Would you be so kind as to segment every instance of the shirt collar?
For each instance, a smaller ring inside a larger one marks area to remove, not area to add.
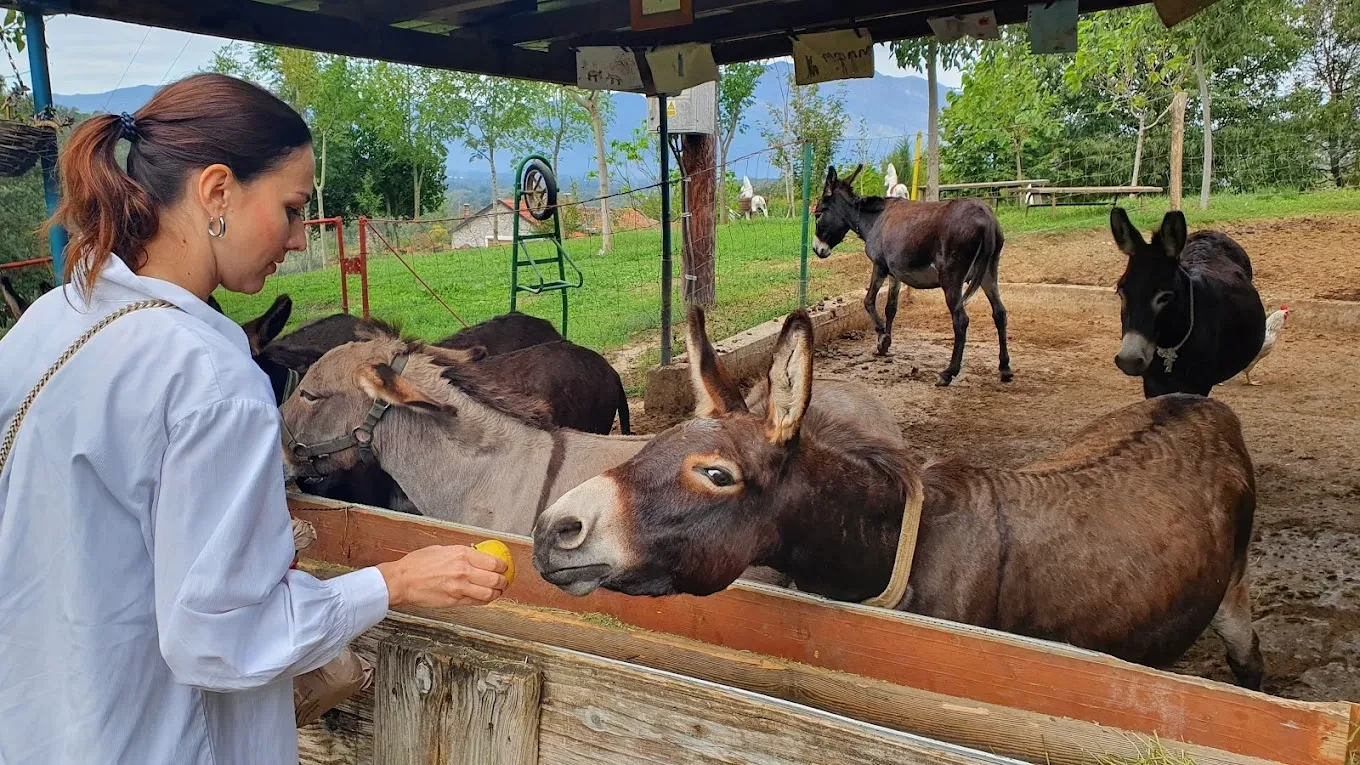
[[[130,297],[134,299],[156,298],[169,302],[224,336],[247,355],[251,353],[248,339],[240,326],[229,318],[215,310],[192,293],[173,283],[154,278],[136,275],[119,257],[111,256],[101,270],[95,284],[94,303],[103,300],[125,301]]]

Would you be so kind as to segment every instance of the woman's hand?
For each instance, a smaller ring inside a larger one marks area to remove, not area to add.
[[[432,546],[417,550],[398,560],[376,565],[387,584],[390,608],[405,605],[430,608],[486,604],[501,596],[508,583],[502,574],[507,570],[505,561],[463,545],[450,546]]]

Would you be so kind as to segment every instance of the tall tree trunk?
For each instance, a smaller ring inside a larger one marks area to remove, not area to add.
[[[1200,46],[1195,47],[1195,65],[1202,107],[1203,135],[1203,163],[1199,205],[1201,209],[1208,209],[1212,183],[1212,162],[1213,152],[1211,106],[1209,86],[1206,69],[1204,65]]]
[[[1013,139],[1013,144],[1015,152],[1016,170],[1016,180],[1019,181],[1024,179],[1022,164],[1023,141]]]
[[[413,191],[414,197],[413,202],[414,220],[419,220],[421,213],[421,197],[422,169],[417,163],[413,169]]]
[[[493,230],[493,245],[499,244],[499,220],[500,214],[498,208],[494,206],[499,202],[498,180],[496,167],[494,146],[488,144],[488,157],[490,166],[491,182],[491,194],[492,198],[491,203]],[[513,212],[518,215],[518,210]]]
[[[682,176],[688,179],[683,186],[685,193],[685,220],[682,256],[684,280],[683,295],[688,302],[711,307],[715,299],[715,221],[714,212],[715,190],[715,135],[685,135],[682,139],[681,166]]]
[[[1135,186],[1139,186],[1146,128],[1146,114],[1139,114],[1139,124],[1136,139],[1135,154],[1132,171],[1130,185]]]
[[[601,253],[606,253],[612,251],[612,223],[609,210],[609,198],[608,162],[605,146],[605,130],[603,124],[598,93],[590,99],[588,109],[595,138],[597,158],[597,172],[599,180]]]
[[[1184,90],[1178,90],[1173,97],[1171,112],[1170,180],[1170,210],[1182,210],[1182,171],[1184,144],[1185,113],[1188,95]]]
[[[926,201],[935,201],[939,200],[940,170],[939,145],[937,60],[938,56],[937,43],[932,39],[929,44],[927,73],[928,87],[928,151]]]
[[[559,161],[563,139],[563,135],[560,130],[555,136],[554,141],[554,145],[552,155],[552,171],[556,174],[560,174]]]
[[[729,134],[723,138],[719,168],[716,180],[720,219],[725,225],[729,220],[729,213],[726,182],[727,160],[731,144],[735,135],[736,129],[734,128]]]
[[[321,154],[318,174],[314,182],[315,184],[319,219],[325,219],[324,192],[326,181],[327,155],[327,134],[323,131],[321,135]],[[320,224],[320,246],[323,266],[327,261],[327,240],[325,224]]]

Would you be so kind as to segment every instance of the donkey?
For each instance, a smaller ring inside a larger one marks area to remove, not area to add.
[[[362,328],[362,339],[330,350],[306,372],[295,394],[280,407],[285,427],[285,473],[294,478],[319,478],[351,470],[368,461],[392,476],[424,515],[514,533],[527,534],[538,511],[574,486],[635,454],[647,437],[602,435],[555,427],[547,402],[513,387],[514,380],[495,373],[476,351],[448,349],[403,339],[383,327]],[[365,448],[354,442],[332,451],[317,451],[316,445],[343,439],[365,421],[375,402],[387,405],[369,431],[371,440]]]
[[[1226,234],[1216,231],[1199,231],[1187,237],[1187,223],[1180,210],[1166,213],[1150,244],[1146,242],[1120,206],[1111,209],[1110,226],[1116,243],[1129,262],[1117,285],[1121,303],[1122,342],[1114,363],[1125,375],[1142,378],[1146,399],[1175,391],[1209,396],[1213,387],[1244,371],[1258,355],[1265,338],[1265,309],[1254,285],[1251,261],[1243,248]]]
[[[950,365],[939,374],[938,386],[948,386],[960,372],[969,321],[964,305],[980,286],[989,300],[999,339],[999,372],[1001,381],[1008,382],[1013,378],[1007,344],[1007,313],[999,295],[998,270],[1004,239],[997,217],[987,205],[976,200],[958,199],[941,202],[920,202],[872,196],[862,198],[853,190],[852,183],[864,166],[860,164],[846,179],[839,179],[835,167],[829,167],[822,196],[817,204],[814,250],[819,258],[826,258],[851,230],[862,239],[873,268],[864,304],[878,334],[877,354],[886,355],[892,341],[891,332],[902,282],[915,289],[942,289],[953,322],[954,340]],[[891,282],[883,319],[877,315],[877,297],[885,279]]]
[[[29,301],[25,300],[19,293],[8,276],[0,276],[0,297],[13,320],[17,322],[29,305]]]
[[[957,460],[923,463],[902,446],[865,425],[881,419],[881,406],[808,408],[812,396],[813,330],[805,311],[788,318],[774,350],[764,411],[748,411],[703,334],[690,330],[688,352],[701,369],[695,387],[696,417],[652,438],[632,459],[570,490],[541,514],[534,526],[534,566],[547,581],[576,596],[601,587],[633,595],[710,594],[726,587],[747,567],[761,562],[791,576],[798,589],[839,600],[861,601],[882,591],[891,576],[906,501],[919,491],[922,505],[915,559],[901,610],[1070,644],[1156,667],[1173,663],[1211,624],[1226,643],[1229,665],[1242,685],[1259,689],[1264,668],[1252,622],[1246,564],[1255,502],[1254,473],[1237,418],[1225,404],[1179,393],[1131,405],[1096,420],[1054,457],[1014,470],[973,467]]]

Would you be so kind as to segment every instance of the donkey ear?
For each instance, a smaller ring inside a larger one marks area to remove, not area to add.
[[[800,309],[791,314],[786,320],[775,348],[769,373],[769,398],[766,430],[767,440],[776,445],[784,445],[793,439],[798,433],[811,396],[813,361],[814,334],[811,319],[805,310]]]
[[[845,179],[845,183],[852,185],[860,173],[863,169],[864,165],[861,163],[855,167],[850,176]]]
[[[1157,237],[1166,255],[1173,259],[1178,259],[1186,243],[1187,237],[1187,223],[1183,213],[1177,209],[1166,213],[1164,217]]]
[[[245,331],[253,355],[259,355],[270,342],[278,336],[286,324],[291,314],[292,302],[287,293],[279,296],[268,310],[260,316],[243,324],[241,328]]]
[[[703,309],[696,305],[691,305],[688,313],[686,346],[692,386],[696,402],[695,415],[700,418],[713,418],[727,413],[747,411],[745,402],[740,393],[739,387],[733,382],[719,362],[716,351],[707,338],[705,315]]]
[[[365,395],[375,400],[381,400],[393,405],[431,413],[445,411],[449,411],[450,407],[441,404],[419,390],[407,379],[396,372],[389,364],[382,363],[364,367],[360,373],[359,384]]]
[[[1132,224],[1123,208],[1116,206],[1111,208],[1110,219],[1111,232],[1118,247],[1127,257],[1134,257],[1146,244],[1140,232]]]

